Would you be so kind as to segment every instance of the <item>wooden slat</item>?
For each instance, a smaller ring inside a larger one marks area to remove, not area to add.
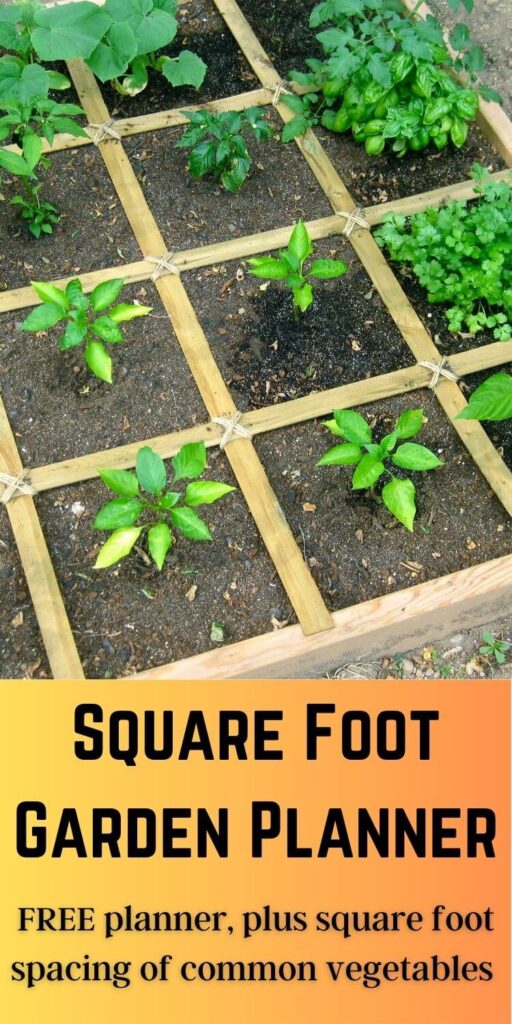
[[[298,627],[290,626],[272,634],[268,634],[134,675],[135,679],[201,679],[304,678],[319,676],[336,665],[350,664],[361,659],[368,663],[382,656],[383,650],[388,654],[432,643],[463,629],[499,619],[512,602],[512,556],[506,556],[393,594],[371,600],[334,613],[334,630],[305,638]]]
[[[54,677],[80,679],[84,675],[69,622],[35,506],[33,497],[18,495],[9,501],[6,507],[51,668]],[[16,476],[22,472],[23,468],[3,404],[0,398],[0,471]]]
[[[254,448],[249,440],[240,438],[231,442],[225,450],[243,494],[305,633],[332,628],[332,619],[282,512]],[[186,291],[179,277],[171,274],[156,281],[157,288],[210,416],[232,416],[236,411],[234,403],[211,352]],[[147,204],[134,172],[120,142],[101,142],[100,147],[107,168],[135,235],[144,255],[161,256],[166,250],[165,242]],[[90,122],[100,123],[108,119],[108,111],[91,72],[81,62],[70,62],[69,68],[82,105]]]
[[[204,109],[218,112],[226,110],[244,110],[250,107],[269,105],[269,95],[267,89],[258,89],[218,100],[214,100],[160,112],[151,113],[129,118],[115,119],[115,131],[123,138],[187,124],[187,119],[183,112]],[[91,129],[91,137],[76,137],[66,133],[57,134],[52,145],[43,139],[43,152],[50,154],[93,144],[95,130]],[[20,148],[15,145],[5,145],[0,149],[21,154]]]
[[[475,198],[473,181],[469,179],[466,181],[443,187],[415,195],[394,200],[365,209],[364,215],[369,224],[373,227],[381,223],[385,215],[389,213],[400,215],[409,216],[423,211],[429,207],[438,207],[452,201],[470,200]],[[489,175],[490,180],[497,181],[507,180],[512,182],[511,171],[507,169]]]

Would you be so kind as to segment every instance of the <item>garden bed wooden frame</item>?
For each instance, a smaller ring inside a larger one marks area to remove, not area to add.
[[[512,597],[512,554],[330,614],[296,543],[251,440],[237,437],[224,448],[238,483],[297,616],[299,624],[140,673],[129,678],[243,678],[316,676],[333,664],[368,658],[384,648],[388,654],[500,616]],[[357,226],[348,239],[409,347],[415,362],[396,371],[243,414],[241,422],[255,435],[330,414],[334,408],[346,408],[428,387],[432,374],[420,361],[440,362],[442,356],[406,296],[370,232]],[[85,676],[32,496],[17,495],[6,506],[54,678],[80,679]],[[155,284],[210,417],[231,416],[237,409],[214,359],[180,276],[164,272]],[[181,111],[173,110],[115,122],[121,141],[110,140],[99,143],[100,152],[143,255],[160,257],[167,248],[122,145],[123,137],[185,123]],[[133,467],[140,444],[149,443],[166,459],[186,442],[204,440],[207,446],[218,446],[223,430],[211,421],[195,427],[30,470],[29,481],[37,493],[96,477],[99,467]],[[477,421],[452,420],[466,403],[458,383],[443,378],[434,390],[437,398],[478,467],[508,513],[512,516],[512,474]],[[270,105],[281,80],[235,0],[213,0],[261,84],[260,89],[205,104],[211,110]],[[356,208],[348,190],[312,131],[295,141],[335,213],[307,224],[313,239],[342,235],[347,220],[336,211]],[[292,224],[274,230],[172,254],[180,272],[267,252],[287,243]],[[363,214],[372,227],[390,210],[408,214],[451,199],[471,197],[471,182],[465,182],[365,209]],[[448,363],[459,378],[512,360],[512,341],[495,343],[451,356]],[[512,167],[512,124],[498,105],[480,101],[479,126],[508,165]],[[89,123],[104,123],[110,116],[94,77],[82,62],[70,62],[69,70]],[[19,477],[24,469],[3,403],[0,398],[0,471]],[[144,260],[80,276],[89,291],[100,281],[121,275],[129,282],[149,280],[155,265]],[[0,294],[0,312],[11,312],[38,304],[32,288],[19,288]],[[56,138],[52,151],[93,143],[63,135]],[[294,115],[280,103],[275,107],[284,122]],[[410,9],[415,0],[403,0]]]

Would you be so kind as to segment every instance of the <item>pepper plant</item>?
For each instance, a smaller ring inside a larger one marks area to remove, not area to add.
[[[252,131],[257,141],[269,141],[274,130],[260,108],[254,107],[240,112],[234,111],[225,111],[218,114],[207,111],[182,112],[189,121],[190,125],[176,144],[177,147],[190,150],[188,168],[195,180],[209,174],[221,182],[228,191],[235,192],[240,189],[247,177],[251,166],[251,160],[244,135]]]
[[[187,50],[172,58],[158,52],[174,40],[178,32],[177,11],[177,0],[106,0],[102,6],[84,1],[38,10],[34,18],[36,26],[32,32],[31,39],[38,56],[43,60],[50,61],[81,57],[102,82],[109,82],[122,95],[134,96],[144,90],[148,83],[148,68],[160,72],[174,87],[188,85],[197,88],[202,84],[207,67],[197,55]]]
[[[110,536],[101,548],[95,563],[97,569],[107,568],[129,555],[136,543],[145,535],[150,556],[159,570],[163,567],[167,554],[176,540],[173,528],[191,540],[200,541],[212,541],[213,537],[207,525],[195,510],[197,506],[211,504],[235,489],[231,486],[220,482],[198,480],[206,468],[206,450],[204,442],[185,444],[172,460],[173,474],[172,481],[168,482],[165,462],[150,446],[141,447],[137,456],[135,473],[125,470],[99,470],[99,475],[108,488],[119,496],[105,504],[98,513],[93,524],[94,529],[112,531]],[[177,483],[186,479],[190,480],[183,494],[173,489]]]
[[[334,418],[325,422],[324,426],[334,435],[343,439],[344,443],[336,445],[328,450],[315,465],[320,466],[352,465],[356,467],[352,477],[352,490],[370,490],[373,497],[382,501],[390,513],[412,533],[416,514],[415,487],[411,479],[395,476],[391,469],[390,464],[403,470],[426,471],[440,467],[444,463],[431,451],[421,444],[411,443],[407,439],[418,435],[424,421],[422,408],[405,411],[398,419],[392,432],[381,438],[380,442],[375,443],[371,427],[361,415],[352,410],[338,410],[333,413]],[[375,490],[376,484],[385,476],[391,478],[382,486],[379,496]]]
[[[32,333],[47,331],[59,324],[65,324],[65,330],[60,340],[60,350],[64,351],[84,345],[84,357],[89,370],[98,378],[108,383],[112,383],[112,359],[105,346],[124,342],[125,338],[120,324],[151,313],[151,307],[125,303],[114,305],[124,285],[124,279],[113,279],[100,283],[89,296],[84,293],[80,280],[76,278],[69,282],[64,291],[52,283],[32,282],[33,287],[43,304],[33,309],[20,326],[22,330]]]
[[[293,296],[293,306],[296,316],[299,311],[305,312],[313,302],[314,295],[311,280],[334,279],[343,275],[349,269],[344,261],[331,259],[314,259],[306,270],[304,264],[314,251],[313,244],[305,224],[300,219],[294,228],[286,250],[281,251],[278,258],[271,256],[252,258],[247,261],[251,266],[250,273],[256,277],[272,280],[281,280],[291,289]]]
[[[52,146],[56,132],[66,132],[76,137],[88,135],[73,119],[84,111],[76,104],[58,103],[48,97],[52,82],[51,74],[37,64],[29,64],[24,67],[0,57],[0,143],[10,138],[19,146],[21,153],[0,148],[0,168],[19,179],[23,192],[12,199],[11,203],[19,207],[22,218],[26,221],[33,236],[38,238],[43,234],[51,234],[59,218],[56,209],[51,203],[41,200],[39,195],[42,185],[38,175],[49,167],[50,162],[43,154],[43,138]]]
[[[504,373],[499,373],[491,376],[475,389],[469,399],[468,403],[455,418],[482,421],[500,421],[512,418],[512,376]]]
[[[466,328],[472,335],[489,328],[497,340],[512,339],[512,184],[507,181],[492,181],[483,167],[475,163],[472,170],[478,201],[452,201],[439,208],[429,208],[410,217],[387,215],[374,235],[381,248],[386,248],[394,261],[410,265],[419,281],[428,291],[428,298],[430,303],[450,303],[445,313],[450,331],[459,332]]]
[[[336,132],[350,131],[370,155],[378,155],[388,146],[400,157],[410,150],[422,150],[431,143],[441,150],[450,142],[458,148],[465,143],[470,123],[475,119],[480,97],[501,102],[500,95],[480,81],[480,73],[486,62],[480,46],[472,45],[468,26],[460,22],[450,31],[449,42],[456,55],[451,55],[445,42],[441,23],[431,15],[424,19],[419,14],[424,0],[419,0],[408,14],[399,0],[327,0],[312,8],[310,27],[328,26],[316,36],[325,53],[325,60],[307,60],[308,72],[292,72],[290,77],[306,90],[304,97],[283,95],[282,101],[294,112],[294,117],[285,127],[282,141],[288,141],[320,122],[327,128]],[[474,0],[448,0],[450,8],[455,12],[462,6],[470,12]],[[453,71],[462,74],[463,81],[456,81]]]

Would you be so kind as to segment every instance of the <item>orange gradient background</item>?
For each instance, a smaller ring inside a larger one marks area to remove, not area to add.
[[[267,1024],[509,1024],[509,825],[510,687],[508,682],[344,682],[322,681],[146,684],[125,681],[104,683],[2,683],[1,762],[1,849],[0,1020],[5,1024],[149,1024],[174,1021],[183,1024]],[[346,859],[334,850],[326,859],[286,859],[283,839],[269,842],[262,860],[250,859],[250,809],[252,800],[272,800],[300,810],[300,842],[316,846],[328,807],[343,806],[348,822],[359,805],[375,811],[380,807],[493,807],[499,820],[495,859],[419,860],[410,853],[404,860]],[[51,835],[63,806],[76,806],[87,834],[91,807],[206,807],[212,814],[223,805],[230,810],[230,857],[221,861],[211,847],[208,859],[79,860],[68,850],[61,859],[22,859],[15,854],[15,809],[21,800],[41,800],[48,806]],[[147,762],[141,754],[135,769],[112,761],[107,754],[98,762],[79,761],[74,755],[73,709],[80,702],[101,703],[106,716],[114,709],[174,709],[177,735],[190,709],[203,709],[213,738],[217,735],[217,710],[283,709],[279,746],[286,752],[283,762],[206,762],[196,753],[186,762]],[[411,746],[402,762],[383,762],[374,755],[364,762],[347,762],[339,754],[339,715],[346,710],[421,709],[438,709],[441,721],[432,725],[432,760],[417,759],[417,723],[408,734]],[[324,961],[426,959],[435,953],[447,959],[458,952],[462,960],[493,961],[493,982],[384,982],[374,990],[352,981],[331,982]],[[102,913],[128,905],[140,910],[227,911],[235,933],[121,933],[106,941],[102,934]],[[182,982],[178,971],[182,960],[273,960],[317,962],[317,982],[231,983]],[[41,983],[32,990],[10,980],[12,961],[80,960],[87,952],[93,960],[131,960],[131,986],[118,990],[108,983]],[[350,939],[314,930],[315,913],[320,910],[421,911],[426,919],[421,933],[359,934]],[[84,934],[18,933],[17,907],[22,906],[90,906],[96,909],[96,931]],[[238,927],[242,910],[260,910],[266,904],[279,911],[305,911],[310,919],[308,932],[260,934],[243,941]],[[494,909],[494,932],[431,933],[431,910],[438,902],[463,913]],[[330,718],[333,737],[319,741],[319,761],[305,761],[305,718],[307,702],[335,702],[339,714]],[[174,956],[167,982],[144,982],[137,977],[140,963],[166,955]]]

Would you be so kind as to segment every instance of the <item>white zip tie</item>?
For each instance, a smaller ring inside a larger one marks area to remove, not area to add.
[[[237,411],[230,417],[216,417],[212,418],[212,422],[224,428],[224,433],[219,442],[220,448],[222,451],[229,442],[238,438],[252,439],[252,434],[244,425],[239,422],[242,416],[241,411]]]
[[[4,484],[5,488],[0,498],[0,503],[6,505],[13,498],[21,495],[30,496],[34,496],[37,492],[28,482],[27,478],[29,473],[29,469],[25,469],[20,475],[16,476],[6,473],[0,472],[0,483]]]
[[[118,141],[121,141],[121,137],[113,126],[115,124],[114,120],[111,118],[103,123],[92,123],[87,126],[90,128],[95,129],[95,133],[92,139],[94,145],[99,146],[101,142],[111,139]]]
[[[350,211],[339,210],[335,208],[335,212],[337,215],[346,219],[346,223],[342,234],[349,237],[356,226],[367,229],[369,229],[370,225],[363,215],[363,211],[361,207],[356,207]]]
[[[438,364],[428,361],[429,360],[419,361],[418,365],[422,366],[432,371],[432,377],[428,387],[434,391],[442,378],[455,382],[457,382],[460,378],[454,373],[446,367],[447,360],[444,356]]]
[[[143,257],[146,261],[151,263],[156,264],[155,269],[151,277],[152,282],[156,282],[166,269],[170,273],[179,276],[180,274],[180,269],[173,260],[174,253],[168,252],[159,257],[147,256]]]

